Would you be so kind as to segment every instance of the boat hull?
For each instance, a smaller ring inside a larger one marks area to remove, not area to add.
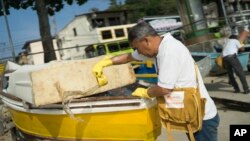
[[[8,107],[12,117],[12,119],[16,127],[22,132],[29,135],[55,140],[122,140],[127,141],[134,140],[151,141],[155,140],[160,135],[161,131],[161,126],[160,119],[158,115],[158,111],[157,106],[155,101],[151,101],[147,104],[140,100],[139,104],[135,104],[135,100],[126,100],[129,101],[133,101],[134,104],[128,106],[128,105],[122,108],[122,106],[115,107],[109,106],[104,107],[100,106],[94,107],[94,105],[86,107],[87,106],[80,106],[76,104],[72,107],[72,113],[75,113],[73,118],[60,109],[26,109],[17,105],[11,103],[5,100],[3,101]],[[55,111],[54,114],[50,111]],[[112,104],[112,100],[110,103]]]

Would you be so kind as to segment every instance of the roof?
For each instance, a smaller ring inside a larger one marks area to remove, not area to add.
[[[94,13],[98,15],[99,14],[111,13],[115,13],[130,12],[135,10],[107,10],[105,11],[95,11],[86,13],[78,14],[80,15],[75,15],[75,17],[62,28],[58,33],[59,33],[65,29],[69,24],[77,18],[81,17],[82,16],[90,16]]]
[[[25,43],[22,48],[23,49],[28,49],[26,48],[30,45],[29,44],[36,42],[41,41],[40,37],[39,39],[35,39],[27,41]],[[52,38],[53,39],[55,39],[54,35]]]
[[[75,15],[75,17],[77,17],[87,15],[92,15],[93,13],[98,14],[112,13],[120,13],[125,12],[132,11],[134,10],[107,10],[105,11],[95,11],[87,13],[79,14],[80,15]]]
[[[41,41],[41,39],[36,39],[32,40],[26,41],[22,48],[23,49],[27,49],[27,47],[28,47],[30,43]]]

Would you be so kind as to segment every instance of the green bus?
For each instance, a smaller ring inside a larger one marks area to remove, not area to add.
[[[113,55],[115,56],[120,54],[129,53],[133,52],[133,50],[130,46],[129,42],[127,40],[123,40],[121,41],[117,41],[104,43],[100,43],[89,45],[89,46],[85,48],[85,51],[87,58],[91,58],[103,55]]]

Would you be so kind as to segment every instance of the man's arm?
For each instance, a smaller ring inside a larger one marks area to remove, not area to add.
[[[150,97],[154,97],[161,96],[168,94],[170,94],[172,91],[172,89],[169,89],[163,88],[157,85],[154,86],[149,88],[148,88],[147,92]]]
[[[105,75],[103,75],[103,68],[108,66],[122,64],[127,63],[131,61],[134,61],[135,60],[132,56],[131,54],[122,54],[124,55],[119,55],[111,58],[105,57],[100,61],[96,64],[95,65],[92,69],[93,74],[94,74],[97,79],[99,86],[103,86],[107,84],[108,83],[107,79]]]
[[[127,53],[129,54],[124,54],[112,57],[111,59],[113,64],[116,65],[120,64],[124,64],[132,61],[136,61],[137,60],[133,58],[131,54],[132,53]]]
[[[245,48],[243,44],[241,44],[241,48],[240,46],[239,51],[245,51]]]
[[[172,91],[172,89],[168,89],[160,87],[156,85],[156,86],[151,87],[147,89],[143,88],[137,88],[132,94],[133,96],[137,96],[145,98],[150,98],[160,96],[166,95],[171,93]]]

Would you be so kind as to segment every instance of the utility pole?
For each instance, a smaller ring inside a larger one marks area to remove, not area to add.
[[[6,13],[4,4],[3,0],[1,0],[2,9],[3,13],[6,26],[9,40],[10,47],[12,52],[12,56],[15,61],[15,53],[12,39],[11,35],[8,21]]]
[[[56,40],[56,44],[59,51],[60,59],[61,60],[62,60],[63,52],[61,44],[59,41],[59,39],[58,35],[56,22],[55,17],[55,15],[51,16],[50,17],[52,22],[52,26],[54,29],[54,35]]]
[[[225,20],[227,26],[230,27],[229,21],[228,20],[227,13],[225,9],[224,1],[222,0],[220,0],[220,1],[222,8]]]

